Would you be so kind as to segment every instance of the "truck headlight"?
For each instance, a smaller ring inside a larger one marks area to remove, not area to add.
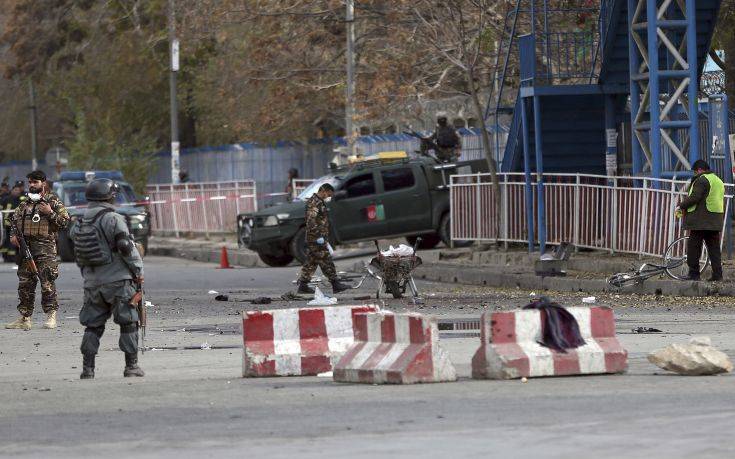
[[[146,216],[144,215],[133,215],[129,217],[130,224],[132,229],[138,229],[144,227],[146,222]]]
[[[275,215],[271,215],[266,218],[263,223],[263,226],[266,227],[278,226],[279,222],[279,218]]]

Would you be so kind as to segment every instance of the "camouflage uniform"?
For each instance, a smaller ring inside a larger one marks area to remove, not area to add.
[[[13,214],[13,226],[11,230],[11,236],[18,232],[22,233],[35,262],[41,279],[42,304],[43,312],[48,313],[58,310],[58,305],[55,281],[58,276],[58,268],[56,244],[56,233],[68,225],[70,218],[66,208],[58,197],[52,193],[48,193],[43,196],[42,201],[32,202],[28,198],[24,198]],[[17,274],[19,279],[18,291],[19,301],[18,309],[22,316],[29,317],[33,314],[37,280],[27,263],[19,256],[19,265]],[[43,202],[49,203],[53,213],[45,216],[35,208]]]
[[[329,228],[328,211],[326,205],[322,199],[315,193],[312,197],[307,200],[306,207],[306,230],[307,260],[303,265],[299,279],[300,282],[308,283],[316,270],[317,266],[321,268],[323,274],[331,281],[337,281],[337,276],[336,269],[326,245],[329,237]],[[325,243],[320,245],[315,242],[320,238],[324,238]]]

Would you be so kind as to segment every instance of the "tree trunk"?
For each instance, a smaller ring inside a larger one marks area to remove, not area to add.
[[[473,105],[481,133],[481,139],[486,160],[489,167],[495,200],[495,210],[498,216],[496,220],[496,244],[499,243],[501,235],[502,206],[501,205],[501,189],[497,175],[497,164],[494,157],[491,148],[490,138],[486,128],[484,112],[474,82],[474,72],[470,68],[467,72],[468,84]]]

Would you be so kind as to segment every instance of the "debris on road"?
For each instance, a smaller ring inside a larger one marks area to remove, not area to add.
[[[683,375],[699,376],[704,375],[714,375],[733,371],[733,364],[726,354],[712,347],[710,337],[693,337],[688,344],[672,344],[664,348],[654,351],[648,355],[648,361],[663,369]]]
[[[216,302],[217,301],[229,301],[229,297],[228,295],[220,294],[215,297]]]
[[[251,304],[258,304],[260,305],[269,304],[272,302],[271,298],[267,297],[260,297],[250,300]]]
[[[208,294],[212,295],[216,295],[220,293],[215,290],[210,290],[209,289]]]
[[[594,304],[596,301],[596,297],[594,296],[589,296],[591,297],[586,297],[582,299],[582,302],[586,304]]]
[[[200,349],[204,350],[208,350],[212,349],[212,347],[206,340],[200,347]]]
[[[317,286],[314,294],[314,299],[306,303],[310,306],[327,306],[337,304],[338,301],[337,298],[325,296]]]
[[[325,372],[317,374],[317,377],[328,378],[332,378],[333,376],[333,371],[329,371]]]
[[[370,295],[365,295],[363,296],[357,296],[353,298],[354,300],[359,301],[365,300],[369,300],[373,297]]]
[[[297,294],[291,291],[290,291],[282,295],[281,294],[281,299],[287,301],[303,301],[307,300],[307,298],[303,296]]]
[[[662,330],[655,328],[650,327],[646,327],[640,326],[642,327],[633,328],[632,331],[634,333],[644,334],[651,333],[662,333]]]

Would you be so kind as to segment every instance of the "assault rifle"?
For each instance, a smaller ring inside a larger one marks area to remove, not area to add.
[[[129,303],[131,307],[135,308],[138,313],[138,326],[141,330],[140,335],[140,344],[141,352],[144,353],[146,348],[145,347],[147,316],[146,308],[144,298],[144,292],[142,283],[136,281],[136,292],[131,299]]]
[[[40,275],[37,266],[30,250],[28,246],[24,236],[15,223],[13,223],[14,234],[18,243],[19,250],[22,256],[23,262],[27,263],[30,271],[39,282],[41,282]]]
[[[416,131],[410,130],[412,131],[404,131],[404,133],[420,140],[420,149],[416,152],[420,154],[420,155],[432,158],[438,162],[440,162],[436,156],[430,154],[429,151],[432,150],[436,152],[440,151],[438,145],[429,137],[424,137]]]

